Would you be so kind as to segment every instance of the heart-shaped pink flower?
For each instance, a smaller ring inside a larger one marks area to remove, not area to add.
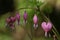
[[[46,22],[42,22],[41,27],[42,25],[43,30],[46,32],[50,31],[52,27],[52,23],[51,22],[47,22],[46,24]]]
[[[37,24],[38,20],[38,18],[36,14],[35,14],[33,18],[33,19],[34,24]]]

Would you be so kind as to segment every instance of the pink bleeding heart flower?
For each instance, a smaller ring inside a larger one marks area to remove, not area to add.
[[[51,22],[47,22],[46,24],[46,22],[42,22],[41,27],[42,25],[42,27],[45,32],[45,37],[47,37],[47,32],[51,30],[52,26],[52,23]]]
[[[45,23],[47,22],[42,22],[41,27],[42,25],[43,30],[48,32],[49,31],[50,31],[52,27],[52,23],[51,22]]]
[[[19,20],[20,20],[20,14],[18,12],[16,15],[16,19]]]
[[[16,18],[18,26],[20,23],[20,14],[18,13],[16,13]]]
[[[38,18],[36,14],[35,14],[33,18],[33,19],[34,24],[37,24],[38,20]]]
[[[23,17],[25,21],[27,20],[27,16],[28,16],[25,10]]]
[[[15,17],[11,17],[12,22],[15,22],[16,20],[16,18]]]

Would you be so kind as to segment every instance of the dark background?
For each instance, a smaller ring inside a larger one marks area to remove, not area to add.
[[[53,7],[53,10],[51,14],[49,15],[50,19],[60,34],[60,11],[55,8],[57,7]]]
[[[0,0],[0,15],[3,14],[7,13],[5,12],[10,12],[14,11],[15,7],[14,6],[14,0]]]

